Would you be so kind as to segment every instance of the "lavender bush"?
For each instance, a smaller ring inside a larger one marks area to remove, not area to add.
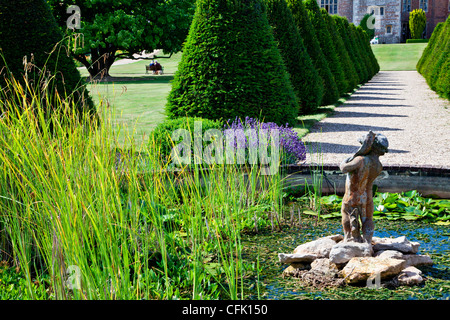
[[[280,150],[280,155],[282,160],[282,164],[294,164],[306,160],[306,148],[296,132],[287,124],[284,126],[280,126],[272,122],[262,122],[254,118],[246,117],[243,122],[240,118],[236,117],[234,121],[230,123],[231,119],[228,120],[224,127],[225,129],[238,130],[254,129],[256,130],[249,131],[255,136],[248,137],[244,134],[236,134],[236,139],[234,143],[234,147],[237,148],[238,143],[242,143],[246,148],[248,150],[258,147],[259,142],[258,138],[260,129],[278,129],[280,134],[279,138]],[[271,145],[270,136],[269,134],[269,146]],[[243,131],[235,131],[239,133]]]

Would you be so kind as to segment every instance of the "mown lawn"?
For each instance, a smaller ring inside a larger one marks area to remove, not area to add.
[[[170,59],[157,59],[164,67],[164,75],[161,76],[157,75],[145,74],[145,65],[149,64],[149,60],[144,60],[135,62],[128,64],[112,66],[110,71],[110,75],[121,79],[117,81],[106,83],[90,83],[89,88],[90,92],[97,104],[101,102],[106,106],[106,115],[112,115],[113,121],[117,127],[122,129],[118,139],[122,139],[125,135],[123,130],[134,131],[135,144],[138,145],[147,138],[156,125],[165,119],[164,108],[166,100],[171,88],[171,82],[181,59],[181,53],[173,55]],[[316,122],[326,117],[329,113],[333,111],[335,106],[320,107],[315,114],[299,117],[299,123],[294,127],[301,138],[309,132],[309,128]],[[80,68],[81,74],[86,77],[89,75],[85,68]],[[347,98],[346,97],[340,99],[339,105]]]
[[[136,145],[145,140],[156,125],[165,119],[164,108],[166,100],[171,88],[171,82],[181,59],[181,53],[173,55],[170,59],[160,58],[156,59],[165,67],[165,74],[161,76],[145,74],[145,65],[149,64],[149,60],[142,60],[127,64],[113,66],[110,71],[111,76],[121,78],[121,80],[110,83],[93,83],[88,86],[96,103],[103,102],[112,113],[114,121],[118,128],[134,131],[134,135]],[[380,65],[381,70],[415,70],[415,66],[427,44],[422,42],[415,44],[387,44],[373,45],[372,48]],[[314,123],[324,118],[333,110],[335,106],[319,108],[316,114],[300,117],[295,129],[301,137],[307,134]],[[79,68],[83,76],[88,76],[87,71],[83,68]],[[341,104],[348,97],[344,97],[340,99]],[[119,138],[123,138],[124,134],[120,133]]]
[[[134,137],[137,145],[144,140],[157,124],[163,121],[165,117],[164,112],[164,106],[171,87],[170,82],[173,78],[175,72],[181,57],[181,53],[173,55],[170,59],[157,59],[164,67],[165,75],[153,75],[145,73],[145,65],[150,64],[149,60],[141,60],[128,64],[112,66],[110,72],[111,76],[121,78],[121,81],[117,81],[105,83],[90,83],[89,89],[92,96],[98,105],[101,101],[106,106],[107,114],[112,114],[114,121],[118,128],[135,131]],[[81,75],[88,77],[88,73],[85,68],[80,68]],[[121,133],[119,138],[123,138],[125,134]]]
[[[405,71],[416,70],[416,65],[421,56],[424,49],[427,45],[427,43],[412,43],[408,44],[380,44],[371,46],[380,66],[380,71]]]

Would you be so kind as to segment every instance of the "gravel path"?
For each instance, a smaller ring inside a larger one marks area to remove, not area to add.
[[[318,154],[313,153],[312,162],[321,162],[332,165],[338,164],[358,150],[360,145],[357,139],[371,130],[375,132],[384,134],[389,140],[389,153],[380,158],[383,165],[441,166],[450,168],[450,101],[438,97],[436,93],[430,89],[423,77],[417,71],[382,71],[352,95],[346,103],[336,108],[334,114],[315,124],[308,135],[304,136],[303,141],[312,143],[310,148],[314,151],[318,149],[322,151],[323,160],[319,160]],[[311,155],[307,154],[306,164],[311,162]]]

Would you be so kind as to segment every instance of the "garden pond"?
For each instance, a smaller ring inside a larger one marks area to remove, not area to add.
[[[340,219],[325,219],[317,221],[314,217],[304,217],[299,225],[293,226],[288,226],[280,231],[262,234],[245,236],[243,242],[245,249],[244,260],[253,261],[257,259],[260,266],[264,266],[261,270],[259,277],[259,299],[331,299],[335,300],[346,299],[393,299],[397,300],[416,299],[424,300],[433,299],[439,299],[450,300],[450,230],[448,226],[419,221],[400,221],[376,220],[375,237],[393,237],[406,236],[408,240],[420,242],[419,253],[429,255],[435,263],[432,267],[420,267],[426,280],[421,286],[401,287],[395,289],[383,288],[375,289],[362,286],[358,287],[348,286],[338,288],[320,289],[303,286],[298,278],[286,277],[282,276],[283,269],[288,266],[278,263],[278,252],[292,252],[299,244],[314,240],[320,237],[336,234],[343,234]],[[258,300],[258,291],[250,297]],[[253,288],[258,284],[254,282],[248,287]]]

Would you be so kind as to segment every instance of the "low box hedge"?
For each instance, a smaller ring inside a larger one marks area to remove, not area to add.
[[[428,43],[429,41],[429,39],[408,39],[407,38],[406,43]]]

